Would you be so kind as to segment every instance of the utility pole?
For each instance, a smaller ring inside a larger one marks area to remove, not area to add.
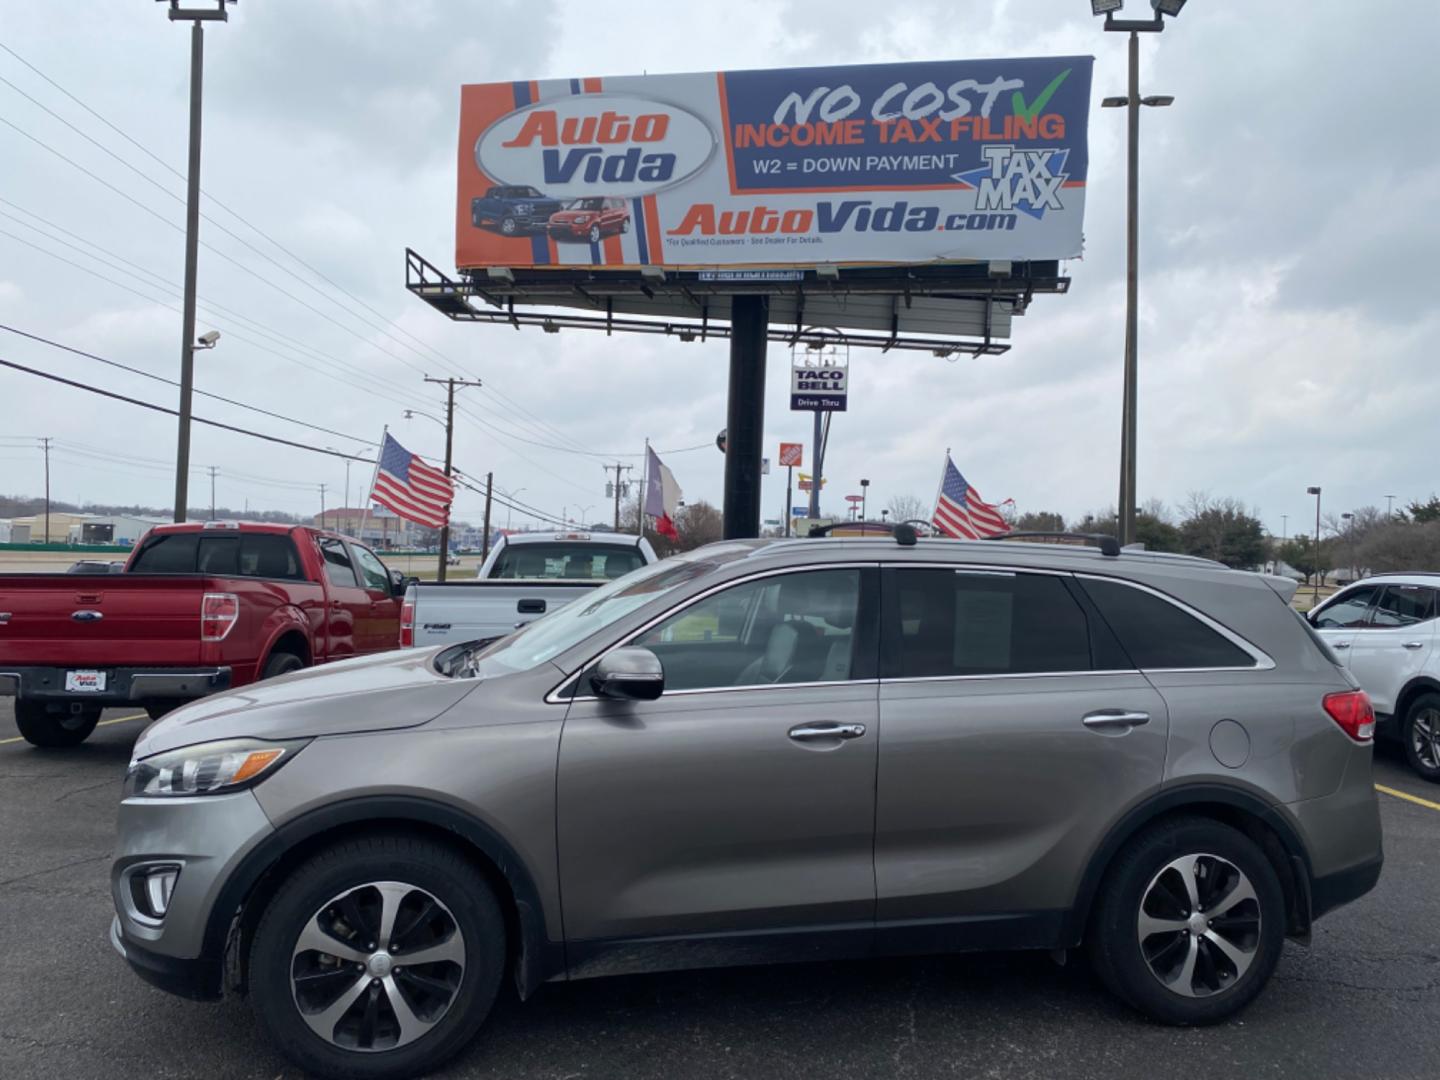
[[[486,492],[483,523],[482,552],[482,561],[488,557],[490,534],[491,513],[493,489],[493,471],[487,472],[486,481]]]
[[[196,288],[198,253],[203,65],[203,21],[227,21],[226,0],[214,0],[214,8],[182,9],[178,0],[171,0],[168,16],[171,21],[188,21],[192,22],[191,41],[189,120],[189,149],[187,179],[184,288],[182,312],[182,343],[174,506],[173,517],[176,522],[184,522],[187,518],[190,435],[194,365]]]
[[[468,380],[452,378],[441,379],[425,376],[424,382],[447,386],[447,405],[445,425],[446,433],[446,443],[444,471],[447,478],[453,476],[453,440],[455,392],[457,388],[479,387],[483,384],[478,380]],[[449,535],[449,512],[448,507],[445,522],[440,531],[437,582],[444,582],[447,578],[447,566]]]
[[[216,476],[219,468],[212,465],[208,467],[210,479],[210,521],[216,520],[216,509],[215,486]]]
[[[44,457],[45,487],[45,543],[50,543],[50,516],[51,512],[50,501],[50,447],[54,437],[43,437],[39,439],[42,445]]]
[[[602,467],[607,474],[613,470],[615,474],[613,490],[614,500],[614,527],[617,533],[620,529],[620,509],[622,489],[621,471],[629,471],[633,469],[633,465],[618,463]],[[642,505],[639,509],[639,515],[641,519],[641,527],[638,531],[643,532],[643,517],[644,509]]]
[[[320,527],[323,530],[326,526],[326,511],[325,500],[326,484],[320,483],[319,488],[321,506]]]

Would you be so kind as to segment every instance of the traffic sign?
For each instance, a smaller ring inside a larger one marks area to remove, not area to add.
[[[787,443],[781,442],[779,448],[778,462],[783,467],[803,467],[803,444],[797,443]]]

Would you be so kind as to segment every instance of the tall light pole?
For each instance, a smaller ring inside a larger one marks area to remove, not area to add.
[[[1313,592],[1313,604],[1318,604],[1319,596],[1319,581],[1321,573],[1320,548],[1321,486],[1311,486],[1306,489],[1308,494],[1314,495],[1316,500],[1314,547],[1315,577]]]
[[[868,487],[871,485],[869,479],[863,478],[859,480],[862,491],[862,499],[860,509],[860,518],[862,521],[867,520],[866,514],[866,510],[868,495]]]
[[[1282,515],[1282,544],[1286,543],[1288,536],[1288,515]]]
[[[1394,494],[1388,494],[1384,496],[1387,500],[1387,509],[1386,514],[1387,520],[1393,520],[1393,502],[1396,497]]]
[[[213,7],[182,8],[179,0],[168,0],[170,21],[192,22],[191,41],[189,120],[189,147],[187,179],[185,269],[182,314],[182,343],[175,488],[173,517],[176,522],[184,522],[187,517],[190,434],[194,368],[196,287],[198,251],[203,63],[203,21],[227,21],[226,4],[235,0],[213,0]]]
[[[520,492],[527,490],[525,486],[521,486],[508,493],[503,491],[501,492],[507,500],[507,517],[506,530],[510,531],[512,518],[513,506],[508,505],[518,498]]]
[[[1129,32],[1128,69],[1128,89],[1126,97],[1104,97],[1102,107],[1125,107],[1127,111],[1127,232],[1126,322],[1123,385],[1121,456],[1117,528],[1120,545],[1134,542],[1137,495],[1136,472],[1137,360],[1138,344],[1138,172],[1139,110],[1141,105],[1157,107],[1172,105],[1174,98],[1167,95],[1139,96],[1138,32],[1163,32],[1165,16],[1177,16],[1186,0],[1151,0],[1154,16],[1150,20],[1117,19],[1114,14],[1123,7],[1123,0],[1091,0],[1092,15],[1105,15],[1105,31]]]

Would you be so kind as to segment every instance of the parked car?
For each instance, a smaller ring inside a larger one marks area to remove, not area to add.
[[[125,565],[125,560],[113,560],[81,559],[71,565],[65,572],[69,574],[99,574],[120,573],[124,571]]]
[[[471,581],[412,582],[405,593],[401,637],[402,646],[428,647],[444,643],[493,639],[510,633],[586,594],[611,580],[657,560],[652,547],[644,537],[612,533],[565,532],[502,535]]]
[[[228,983],[249,993],[263,1031],[299,1068],[328,1076],[409,1076],[435,1067],[473,1038],[507,976],[524,999],[547,981],[673,968],[894,953],[1087,947],[1102,981],[1133,1007],[1162,1023],[1203,1024],[1235,1014],[1263,989],[1289,936],[1308,941],[1312,920],[1373,888],[1383,863],[1368,700],[1286,603],[1290,584],[1187,557],[1017,543],[919,540],[899,537],[715,543],[633,572],[489,646],[461,645],[354,661],[195,703],[147,729],[136,747],[119,816],[111,941],[144,979],[195,999],[218,999]]]
[[[573,200],[565,205],[564,209],[551,215],[548,224],[548,232],[553,238],[563,241],[587,241],[595,244],[605,236],[629,232],[630,216],[627,201],[621,198],[585,197]]]
[[[543,195],[532,186],[491,186],[485,196],[472,198],[472,223],[474,227],[497,231],[506,237],[545,230],[552,215],[562,209],[561,201]]]
[[[1427,781],[1440,783],[1440,651],[1436,647],[1437,628],[1440,624],[1440,574],[1430,573],[1381,574],[1361,580],[1333,595],[1309,614],[1310,622],[1373,700],[1380,733],[1386,737],[1401,740],[1410,767]]]
[[[397,648],[404,579],[358,542],[317,529],[271,524],[210,522],[155,526],[136,547],[123,573],[116,575],[0,574],[0,695],[13,695],[16,724],[27,741],[41,747],[73,747],[91,735],[105,706],[137,705],[156,718],[183,702],[319,663]]]

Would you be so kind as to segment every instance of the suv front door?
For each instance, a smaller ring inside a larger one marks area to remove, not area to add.
[[[1356,635],[1368,622],[1371,607],[1381,588],[1375,585],[1359,585],[1340,592],[1313,611],[1308,618],[1321,637],[1346,667],[1350,666],[1349,650],[1353,647]]]
[[[1349,652],[1349,666],[1355,677],[1370,696],[1377,712],[1393,715],[1398,694],[1408,681],[1424,669],[1433,646],[1436,624],[1436,598],[1434,589],[1420,585],[1392,584],[1385,586],[1371,608],[1367,622],[1354,633]]]
[[[881,730],[877,793],[876,861],[878,945],[885,952],[1042,944],[1057,939],[1061,913],[1071,905],[1086,862],[1107,830],[1132,804],[1162,783],[1167,740],[1167,711],[1163,699],[1130,662],[1067,575],[941,566],[887,569],[882,573]]]
[[[725,942],[769,956],[794,944],[802,955],[868,950],[875,898],[872,856],[877,729],[875,572],[861,567],[825,568],[759,577],[727,587],[681,607],[628,642],[653,650],[665,667],[665,693],[653,702],[596,699],[583,674],[565,721],[558,768],[557,831],[568,959],[574,974],[642,970],[653,963],[646,946],[666,950],[667,961],[705,938],[708,951]],[[831,937],[810,933],[818,928],[840,931]]]

